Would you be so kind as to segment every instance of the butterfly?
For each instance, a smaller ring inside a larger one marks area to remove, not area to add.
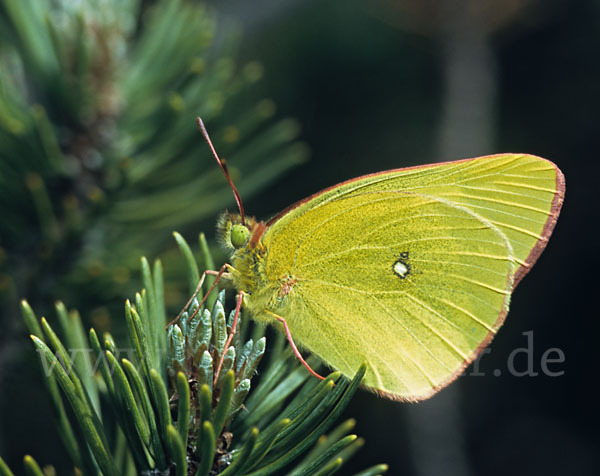
[[[273,325],[285,332],[296,354],[313,374],[294,343],[318,356],[326,365],[352,377],[364,362],[367,370],[362,383],[368,389],[393,400],[414,401],[426,399],[454,380],[490,342],[506,318],[512,292],[543,251],[554,228],[564,198],[565,182],[563,174],[552,162],[529,154],[503,154],[378,172],[342,182],[294,204],[264,223],[246,216],[238,193],[230,178],[225,162],[219,159],[200,119],[200,126],[235,195],[240,213],[223,213],[217,227],[220,239],[230,251],[230,262],[217,274],[230,280],[238,292],[238,310],[243,307],[255,321]]]

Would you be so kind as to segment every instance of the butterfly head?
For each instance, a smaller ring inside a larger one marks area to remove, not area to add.
[[[217,224],[217,233],[218,239],[222,246],[231,254],[237,250],[245,247],[248,243],[257,224],[256,218],[250,217],[246,217],[243,223],[240,213],[232,213],[225,211],[219,218]]]

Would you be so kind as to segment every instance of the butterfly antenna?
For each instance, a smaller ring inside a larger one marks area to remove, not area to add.
[[[220,158],[217,153],[215,149],[209,136],[205,126],[201,118],[197,117],[196,121],[198,126],[210,148],[214,157],[222,170],[229,185],[233,192],[240,214],[242,224],[245,225],[245,215],[243,206],[241,198],[232,180],[225,160]]]

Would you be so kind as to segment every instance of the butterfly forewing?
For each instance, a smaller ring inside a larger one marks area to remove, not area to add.
[[[532,156],[504,155],[417,168],[396,170],[362,177],[331,188],[291,208],[270,224],[261,240],[267,251],[263,277],[274,294],[267,308],[286,319],[294,337],[301,345],[320,356],[326,364],[352,376],[364,361],[369,365],[364,384],[392,398],[403,399],[425,398],[454,378],[491,338],[502,322],[507,311],[511,290],[522,266],[532,264],[551,230],[562,201],[561,176],[549,162]]]

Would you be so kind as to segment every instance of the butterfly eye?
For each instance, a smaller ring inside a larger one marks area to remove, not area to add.
[[[246,242],[250,234],[250,230],[245,226],[240,224],[236,224],[232,226],[230,234],[231,241],[231,245],[236,249],[241,248]]]

